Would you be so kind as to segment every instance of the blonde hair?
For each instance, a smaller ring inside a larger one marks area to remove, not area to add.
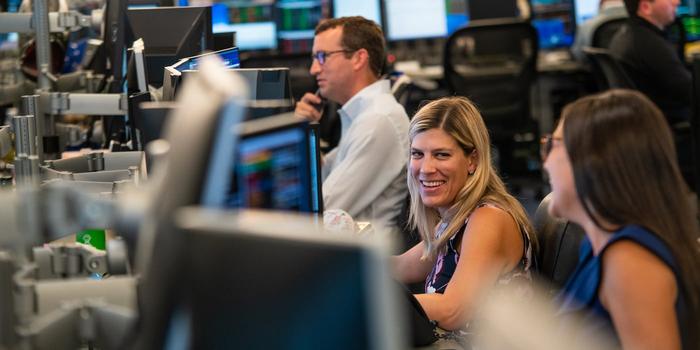
[[[430,102],[419,110],[410,123],[409,135],[411,143],[416,135],[432,129],[440,129],[452,137],[467,156],[475,149],[478,165],[473,174],[468,177],[448,211],[449,223],[441,236],[436,238],[433,231],[441,219],[436,209],[427,207],[422,202],[419,191],[419,181],[413,175],[409,167],[407,177],[408,187],[411,198],[409,223],[411,227],[418,230],[426,246],[423,258],[435,256],[458,231],[475,208],[482,203],[491,203],[509,213],[517,223],[520,230],[524,230],[531,242],[533,249],[537,246],[532,227],[522,206],[506,189],[504,184],[498,175],[492,163],[489,135],[480,113],[476,107],[469,99],[462,97],[447,97]]]

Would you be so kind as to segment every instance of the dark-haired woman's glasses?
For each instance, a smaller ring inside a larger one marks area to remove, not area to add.
[[[545,134],[540,140],[540,155],[542,162],[545,162],[551,151],[553,147],[553,143],[556,139],[556,141],[560,141],[564,140],[560,137],[555,137],[551,134]]]

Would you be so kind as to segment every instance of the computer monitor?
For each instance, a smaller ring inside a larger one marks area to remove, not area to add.
[[[0,5],[0,11],[12,13],[13,12],[18,12],[19,8],[21,4],[21,0],[6,0],[0,3],[3,5]]]
[[[220,35],[224,34],[235,35],[235,44],[241,51],[260,50],[273,50],[277,48],[277,25],[274,18],[274,1],[270,0],[266,1],[224,3],[216,3],[212,5],[212,13],[213,17],[212,30],[215,35]]]
[[[18,42],[19,38],[18,33],[0,33],[0,51],[18,50],[19,46]]]
[[[570,47],[573,43],[576,24],[574,18],[574,9],[573,0],[535,0],[532,2],[533,10],[533,14],[532,25],[538,30],[539,48],[545,50]]]
[[[444,37],[451,33],[468,22],[464,1],[439,1],[435,2],[420,0],[383,0],[385,19],[385,33],[389,41],[394,41]]]
[[[291,84],[289,68],[279,67],[277,68],[246,68],[234,70],[238,73],[242,75],[249,84],[251,93],[251,99],[282,99],[291,100]]]
[[[133,40],[129,40],[130,30],[126,16],[127,8],[125,1],[115,0],[106,0],[104,18],[104,34],[103,38],[106,60],[105,64],[100,66],[96,71],[112,77],[112,82],[107,91],[117,93],[123,91],[122,83],[125,76],[124,68],[125,64],[124,60],[126,49]]]
[[[333,0],[332,7],[333,5],[333,17],[335,18],[351,16],[361,16],[367,19],[371,20],[380,25],[382,25],[381,8],[380,0]]]
[[[175,102],[166,102],[160,101],[158,102],[141,102],[135,108],[135,112],[130,119],[133,123],[134,131],[135,146],[137,150],[145,150],[148,143],[163,137],[163,130],[168,117],[179,105]]]
[[[475,20],[503,18],[515,18],[519,17],[519,10],[515,0],[471,0],[468,2],[469,16],[470,20]]]
[[[18,41],[18,33],[0,33],[0,51],[11,50],[19,50]],[[20,0],[5,0],[0,2],[0,12],[4,12],[11,13],[18,12],[21,2]]]
[[[700,40],[700,17],[694,16],[684,16],[680,18],[682,24],[685,31],[685,39],[686,43],[696,42]]]
[[[202,205],[213,208],[258,208],[315,213],[322,213],[322,201],[320,175],[320,163],[318,129],[310,131],[308,123],[297,118],[291,112],[277,116],[254,120],[243,123],[237,136],[230,130],[219,129],[215,138],[202,193]]]
[[[390,280],[384,250],[376,242],[329,235],[318,230],[309,219],[294,215],[259,211],[215,212],[189,207],[176,213],[185,248],[178,259],[181,267],[173,290],[163,288],[162,292],[177,295],[165,335],[166,345],[176,345],[196,349],[369,349],[407,349],[405,328],[400,312],[401,296]]]
[[[235,32],[231,32],[227,33],[226,32],[222,33],[213,33],[213,45],[214,50],[220,50],[228,48],[235,46]]]
[[[140,143],[140,134],[138,130],[136,125],[137,119],[140,119],[140,104],[151,101],[151,97],[149,92],[137,92],[129,95],[127,100],[128,114],[128,130],[129,138],[132,142],[132,144],[136,150],[143,150],[143,147],[139,147]]]
[[[330,1],[285,0],[277,0],[275,3],[275,16],[277,28],[278,42],[278,51],[282,54],[288,55],[293,54],[310,53],[312,49],[315,29],[320,20],[331,17],[330,8]]]
[[[250,90],[250,98],[254,100],[270,100],[275,99],[282,100],[286,100],[290,107],[294,107],[294,102],[292,98],[290,76],[289,68],[243,68],[241,69],[230,69],[229,72],[234,72],[243,76],[248,83]],[[163,100],[171,100],[177,97],[179,86],[191,76],[198,74],[198,70],[185,70],[181,72],[174,68],[170,67],[166,67],[165,72],[166,75],[163,86]]]
[[[144,53],[148,72],[149,84],[161,86],[163,77],[162,68],[176,63],[179,59],[198,55],[207,50],[213,48],[213,37],[211,29],[211,7],[161,7],[159,8],[135,9],[128,10],[128,18],[133,34],[133,39],[143,38],[145,46]]]
[[[600,4],[600,0],[574,0],[575,9],[576,25],[580,25],[586,21],[593,18],[597,16]]]
[[[681,0],[679,5],[676,10],[677,16],[696,16],[700,15],[700,0]]]

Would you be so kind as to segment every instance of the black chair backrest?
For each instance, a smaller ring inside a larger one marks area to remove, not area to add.
[[[391,83],[391,89],[392,93],[397,101],[405,108],[408,100],[410,91],[413,86],[413,83],[410,77],[406,75],[401,75],[397,77],[391,76],[390,75],[389,79]]]
[[[693,148],[692,151],[694,180],[692,185],[696,192],[700,192],[700,56],[694,55],[692,62],[693,86],[693,92],[692,99],[693,103],[692,108],[692,113],[690,121]]]
[[[574,270],[578,262],[578,254],[581,241],[585,233],[581,227],[573,223],[560,219],[554,217],[549,214],[548,209],[551,199],[552,194],[548,194],[541,202],[535,214],[534,225],[540,247],[536,258],[539,268],[540,274],[551,287],[550,292],[554,293],[564,286],[564,285]]]
[[[596,28],[593,34],[591,45],[593,47],[599,48],[608,49],[611,40],[617,31],[627,20],[627,18],[615,18],[617,19],[612,19],[601,24]]]
[[[444,76],[450,93],[468,97],[474,101],[481,111],[487,125],[502,122],[526,124],[529,118],[529,90],[536,77],[538,46],[537,32],[529,22],[515,19],[473,20],[468,25],[456,31],[447,39],[444,52]]]
[[[626,73],[618,61],[610,54],[608,50],[599,48],[584,47],[583,51],[592,63],[593,72],[596,77],[600,90],[604,90],[616,88],[636,89],[636,86]]]

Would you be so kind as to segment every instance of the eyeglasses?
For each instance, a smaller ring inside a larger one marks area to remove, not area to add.
[[[540,142],[540,155],[542,162],[546,161],[546,160],[550,153],[553,147],[553,141],[561,141],[564,139],[560,137],[555,137],[551,134],[548,134],[541,137]]]
[[[320,65],[324,65],[328,57],[334,54],[339,53],[350,53],[356,51],[354,50],[346,50],[340,49],[342,50],[328,51],[318,51],[314,53],[311,54],[312,61],[314,59],[316,59],[319,63]]]

